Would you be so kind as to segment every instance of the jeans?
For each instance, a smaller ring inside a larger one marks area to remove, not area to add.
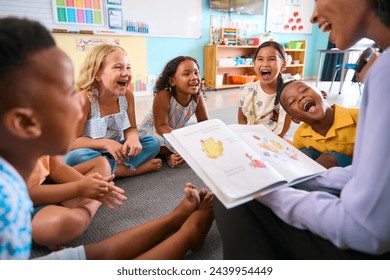
[[[153,136],[140,136],[139,139],[142,146],[142,151],[136,156],[130,156],[129,159],[124,162],[124,165],[128,166],[130,169],[135,170],[138,166],[147,161],[153,158],[158,154],[160,150],[160,146],[159,142],[157,138]],[[65,158],[65,163],[71,166],[73,166],[100,156],[104,156],[108,160],[111,167],[111,172],[115,174],[116,166],[116,162],[114,158],[105,150],[99,151],[88,148],[82,148],[71,151],[67,154]],[[125,142],[124,140],[119,142],[122,144]]]

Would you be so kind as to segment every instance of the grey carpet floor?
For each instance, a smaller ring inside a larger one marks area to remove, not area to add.
[[[199,177],[197,176],[187,164],[171,169],[165,163],[160,171],[134,177],[126,178],[120,178],[115,180],[116,185],[123,188],[126,192],[128,199],[122,206],[111,210],[104,206],[100,207],[87,231],[79,238],[68,246],[74,246],[97,242],[111,236],[116,233],[143,223],[152,219],[160,217],[168,213],[177,206],[184,196],[183,190],[186,182],[192,182],[199,188],[206,187]],[[184,258],[188,260],[218,260],[222,259],[222,245],[219,233],[214,220],[214,222],[207,236],[204,246],[199,251],[189,252]],[[237,118],[237,111],[236,107],[232,107],[215,110],[209,112],[209,117],[222,119],[226,124],[235,123]],[[34,244],[31,257],[36,257],[49,253],[48,249]]]

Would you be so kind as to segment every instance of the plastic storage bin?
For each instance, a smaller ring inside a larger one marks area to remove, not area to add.
[[[303,42],[299,42],[299,41],[297,42],[288,42],[287,44],[287,48],[294,49],[301,49],[303,44]]]

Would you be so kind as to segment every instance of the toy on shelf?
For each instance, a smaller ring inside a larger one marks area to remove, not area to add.
[[[226,41],[226,45],[237,45],[238,41],[238,29],[234,28],[221,28],[220,31],[220,40],[222,39],[225,43]]]
[[[219,28],[215,27],[210,27],[210,44],[215,45],[219,43]]]

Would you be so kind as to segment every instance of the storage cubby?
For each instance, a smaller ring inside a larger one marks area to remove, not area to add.
[[[238,87],[240,84],[227,84],[227,81],[223,77],[227,75],[238,75],[253,74],[253,64],[245,64],[235,65],[234,61],[235,61],[237,57],[248,57],[252,58],[257,46],[239,46],[217,45],[207,45],[204,49],[204,73],[205,83],[206,87],[214,89],[228,88],[233,87]],[[219,64],[220,61],[223,61],[223,64]],[[229,66],[229,61],[233,62]]]
[[[291,73],[291,75],[294,75],[299,74],[301,77],[301,79],[304,79],[305,64],[306,56],[306,52],[307,44],[306,40],[299,40],[295,41],[290,41],[285,48],[285,51],[287,55],[291,55],[292,59],[292,62],[288,64],[285,73]],[[289,44],[292,47],[288,47]],[[300,63],[296,63],[294,62],[299,62]]]
[[[244,63],[236,65],[235,60],[239,57],[248,57],[252,58],[258,46],[241,46],[219,45],[206,45],[204,48],[204,75],[206,88],[218,89],[236,87],[241,86],[238,84],[228,84],[224,77],[227,75],[254,75],[253,63]],[[304,76],[306,55],[306,40],[301,40],[297,41],[291,41],[291,43],[296,42],[300,44],[290,44],[291,47],[300,47],[298,48],[285,47],[286,55],[291,55],[292,59],[292,63],[287,64],[287,68],[285,72],[294,75],[299,74],[303,80]],[[299,63],[293,64],[294,60],[296,63],[299,59]]]

